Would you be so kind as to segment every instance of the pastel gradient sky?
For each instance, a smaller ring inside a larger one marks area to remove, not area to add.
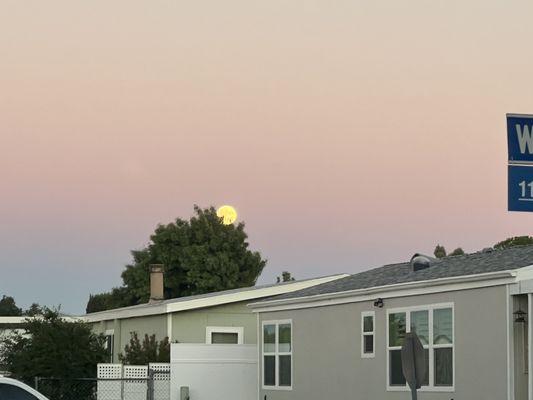
[[[120,284],[120,272],[130,259],[129,250],[142,247],[157,224],[192,215],[192,205],[233,204],[246,224],[252,246],[270,260],[259,282],[272,282],[283,269],[300,278],[343,272],[355,272],[386,263],[407,260],[415,251],[431,252],[436,243],[473,252],[512,235],[533,234],[533,214],[506,212],[506,147],[505,112],[533,113],[531,30],[532,0],[311,0],[79,1],[5,0],[0,3],[0,176],[1,180],[0,233],[1,274],[0,292],[14,296],[19,304],[61,304],[65,312],[82,313],[89,295]]]

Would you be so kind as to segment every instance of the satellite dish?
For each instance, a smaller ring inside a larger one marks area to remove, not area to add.
[[[237,219],[237,213],[234,207],[228,205],[224,205],[220,207],[219,207],[217,211],[217,216],[222,219],[222,223],[225,225],[229,225],[234,223]]]

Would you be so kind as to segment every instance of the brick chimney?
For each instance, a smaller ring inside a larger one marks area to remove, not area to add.
[[[164,300],[164,292],[163,269],[163,264],[151,264],[150,267],[150,302]]]

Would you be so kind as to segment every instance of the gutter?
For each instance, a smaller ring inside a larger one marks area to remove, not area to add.
[[[313,295],[286,299],[273,300],[251,303],[248,307],[255,309],[306,303],[311,303],[351,297],[360,297],[377,294],[381,294],[398,291],[421,288],[426,288],[459,283],[469,283],[502,279],[507,279],[516,278],[518,272],[514,271],[509,270],[473,275],[467,275],[430,280],[409,282],[382,286],[352,290],[340,292]]]

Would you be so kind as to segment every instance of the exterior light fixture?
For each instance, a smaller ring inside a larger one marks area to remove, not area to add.
[[[519,310],[513,313],[514,317],[515,317],[514,322],[517,323],[525,323],[526,321],[525,316],[526,318],[527,313],[519,309]]]
[[[384,304],[384,303],[382,298],[379,298],[374,301],[374,307],[383,308]]]

